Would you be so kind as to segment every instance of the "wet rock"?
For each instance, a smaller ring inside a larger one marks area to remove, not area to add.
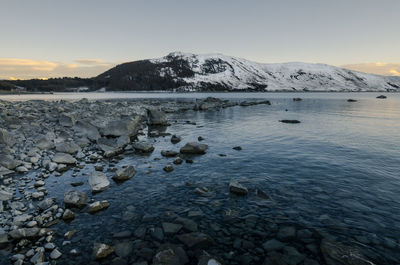
[[[144,238],[147,231],[146,227],[140,226],[142,227],[138,227],[134,232],[135,237],[140,238]]]
[[[168,164],[169,165],[167,165],[162,169],[166,172],[172,172],[174,169],[172,165]]]
[[[206,139],[201,136],[199,136],[198,139],[198,141],[202,141]]]
[[[357,102],[357,100],[353,99],[348,99],[347,102]]]
[[[57,153],[53,156],[52,161],[58,164],[75,164],[77,162],[76,159],[69,154],[65,153]]]
[[[197,223],[190,219],[181,217],[179,217],[174,221],[181,224],[182,224],[184,228],[185,229],[192,232],[196,232],[198,231],[198,227]]]
[[[286,241],[293,239],[296,237],[296,228],[292,226],[285,226],[280,228],[277,234],[277,237],[279,240]]]
[[[141,120],[140,116],[136,116],[135,118],[131,119],[123,119],[114,121],[110,121],[105,127],[100,130],[101,134],[105,136],[117,137],[126,135],[131,137],[137,135],[141,125]]]
[[[168,235],[172,234],[176,234],[182,227],[182,225],[178,224],[171,223],[165,222],[163,222],[162,225],[164,232],[164,233]]]
[[[181,141],[181,137],[174,135],[172,135],[171,139],[171,143],[175,144],[180,142]]]
[[[269,195],[262,190],[261,189],[257,189],[256,192],[256,196],[261,199],[267,200],[271,199]]]
[[[66,221],[73,220],[75,217],[75,213],[69,209],[66,209],[64,212],[62,217],[64,221]]]
[[[285,244],[275,239],[271,239],[267,241],[262,245],[264,249],[268,252],[280,250],[285,246]]]
[[[64,203],[66,206],[67,207],[71,207],[82,208],[86,206],[88,197],[86,193],[78,191],[67,191],[64,195]]]
[[[299,253],[297,249],[293,247],[289,246],[285,246],[283,249],[284,256],[283,259],[290,265],[294,265],[298,264],[303,261],[306,257],[304,254]]]
[[[105,258],[114,252],[114,248],[106,244],[95,244],[93,248],[93,254],[96,259],[103,259]]]
[[[54,249],[50,254],[50,259],[54,260],[59,259],[62,255],[62,254],[58,249]]]
[[[82,149],[79,146],[73,142],[64,142],[56,144],[56,151],[61,153],[65,153],[72,154],[76,153]]]
[[[44,249],[42,248],[38,248],[36,251],[36,253],[30,260],[31,263],[36,264],[42,263],[44,260]]]
[[[129,166],[118,170],[112,178],[116,181],[123,181],[127,180],[131,178],[135,175],[136,172],[133,166]]]
[[[13,239],[18,240],[26,238],[33,238],[37,236],[38,236],[40,230],[39,229],[39,228],[34,227],[32,228],[23,228],[17,229],[10,231],[9,236],[11,236]]]
[[[302,101],[302,99],[300,98],[293,98],[293,101]]]
[[[147,110],[148,120],[148,124],[151,125],[168,125],[168,123],[167,118],[165,113],[159,110],[153,109],[149,109]]]
[[[135,151],[143,153],[150,153],[154,151],[154,147],[148,142],[142,141],[138,141],[140,142],[134,142],[132,145],[132,146],[135,150]]]
[[[159,241],[161,241],[165,238],[164,237],[163,229],[162,229],[158,227],[157,227],[151,230],[151,236],[155,239]]]
[[[213,241],[211,237],[206,234],[199,232],[191,232],[193,233],[189,233],[178,235],[177,238],[188,247],[191,248],[196,247],[207,247],[213,244]]]
[[[153,258],[153,265],[182,265],[186,263],[180,256],[173,248],[166,248],[168,249],[159,250]]]
[[[327,265],[336,265],[340,264],[353,265],[373,265],[374,263],[370,261],[362,254],[360,250],[355,248],[343,245],[337,242],[332,241],[324,238],[321,242],[320,249],[325,261]]]
[[[107,209],[109,206],[109,204],[107,200],[102,200],[104,201],[97,201],[93,203],[91,203],[88,207],[88,213],[93,214],[100,211]]]
[[[178,157],[173,161],[173,164],[178,165],[182,164],[183,162],[182,158]]]
[[[378,99],[384,99],[388,98],[384,95],[380,95],[380,96],[375,97]]]
[[[231,180],[229,184],[229,188],[230,192],[234,194],[243,196],[248,194],[248,192],[247,188],[242,185],[236,180]]]
[[[71,186],[76,187],[81,186],[85,183],[81,181],[78,182],[73,182],[72,181]]]
[[[34,184],[34,187],[41,187],[45,185],[45,182],[41,180],[38,181],[37,180]]]
[[[91,188],[92,193],[95,193],[103,191],[109,188],[110,184],[109,180],[107,178],[106,174],[102,173],[104,172],[94,171],[89,177],[88,181]]]
[[[161,153],[162,156],[167,157],[174,157],[178,155],[178,152],[171,150],[162,150]]]
[[[242,147],[240,146],[236,146],[231,149],[233,149],[238,151],[242,150]]]
[[[281,120],[279,121],[283,123],[296,124],[301,122],[298,120],[293,120],[283,119],[285,120]]]
[[[205,154],[208,148],[208,145],[195,142],[188,142],[190,143],[186,143],[180,150],[180,153],[187,154]]]
[[[268,255],[265,259],[263,265],[290,265],[282,258],[284,258],[283,255],[277,252],[270,252],[272,253],[268,253]]]
[[[133,242],[131,241],[122,241],[124,242],[120,242],[114,245],[114,250],[116,255],[122,258],[130,257],[133,251]]]
[[[1,248],[7,245],[9,241],[7,232],[3,230],[5,229],[1,228],[0,229],[0,248]]]

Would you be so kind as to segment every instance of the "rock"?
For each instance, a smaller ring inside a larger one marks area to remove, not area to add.
[[[67,113],[62,113],[59,118],[59,123],[61,126],[68,127],[72,127],[75,123],[75,115]]]
[[[0,165],[0,177],[3,176],[9,175],[10,174],[14,172],[14,171],[8,169]]]
[[[49,150],[54,148],[55,146],[54,142],[54,138],[48,134],[45,135],[40,137],[36,140],[36,145],[39,149],[44,150]]]
[[[357,100],[353,99],[348,99],[347,102],[357,102]]]
[[[116,181],[122,181],[127,180],[131,178],[135,175],[136,172],[133,166],[129,166],[118,170],[112,178]]]
[[[279,121],[283,123],[296,124],[301,122],[298,120],[291,120],[283,119],[285,120],[281,120]]]
[[[64,235],[65,238],[69,240],[71,239],[76,232],[76,230],[70,230],[72,231],[67,231]]]
[[[12,199],[13,198],[13,194],[12,191],[4,187],[3,189],[3,186],[1,190],[0,188],[0,204],[2,200],[3,201],[7,201]]]
[[[154,228],[151,232],[151,236],[156,239],[156,240],[161,241],[165,238],[164,237],[163,229],[162,229],[158,227]]]
[[[300,98],[293,98],[293,101],[302,101],[302,99]]]
[[[0,165],[8,169],[9,170],[13,170],[18,167],[18,166],[22,164],[21,161],[15,160],[12,156],[3,154],[0,154]]]
[[[178,223],[182,224],[184,228],[185,229],[191,232],[196,232],[198,231],[198,227],[197,223],[190,219],[181,217],[178,217],[175,221]]]
[[[141,125],[141,120],[140,116],[136,116],[135,118],[131,119],[124,119],[113,121],[108,122],[108,123],[105,127],[100,130],[102,135],[106,136],[117,137],[126,135],[131,137],[136,136]]]
[[[149,109],[147,110],[148,118],[148,124],[151,125],[168,125],[168,123],[166,115],[164,112],[154,109]]]
[[[380,95],[380,96],[375,97],[378,99],[384,99],[388,98],[384,95]]]
[[[294,265],[299,264],[307,257],[303,254],[299,253],[297,249],[293,247],[289,246],[285,246],[283,249],[283,254],[284,252],[283,258],[289,265],[293,264]]]
[[[122,241],[124,242],[120,242],[114,245],[114,250],[116,255],[122,258],[125,258],[131,256],[133,249],[133,242],[131,241]]]
[[[149,143],[144,141],[140,141],[138,142],[134,142],[132,145],[132,146],[135,150],[135,151],[143,153],[150,153],[154,151],[154,147]]]
[[[182,227],[182,225],[178,224],[171,223],[165,222],[163,222],[162,225],[164,232],[164,233],[168,235],[172,234],[176,234]]]
[[[78,182],[72,182],[71,185],[72,186],[74,187],[81,186],[85,183],[81,181]]]
[[[66,221],[73,220],[75,217],[75,213],[69,209],[66,209],[64,212],[62,217],[64,221]]]
[[[181,137],[174,135],[172,135],[171,139],[171,143],[175,144],[180,142],[181,141]]]
[[[180,153],[187,154],[205,154],[208,148],[208,145],[195,142],[188,142],[190,143],[186,143],[180,150]]]
[[[66,206],[67,207],[71,207],[82,208],[86,206],[88,197],[86,193],[78,191],[67,191],[64,195],[64,203]]]
[[[23,228],[17,229],[10,231],[9,235],[14,239],[17,240],[28,238],[29,239],[38,236],[40,230],[36,227],[32,227],[34,228]]]
[[[55,249],[56,245],[55,247],[54,243],[48,242],[50,243],[46,243],[44,246],[45,249],[47,250],[51,250]]]
[[[271,199],[269,195],[262,190],[260,189],[256,189],[256,196],[261,199],[267,200]]]
[[[105,190],[109,188],[110,184],[109,180],[107,178],[106,174],[102,173],[104,172],[94,171],[89,177],[88,181],[91,188],[92,193],[100,192]]]
[[[172,165],[168,164],[169,165],[167,165],[162,169],[166,172],[172,172],[174,169]]]
[[[0,228],[0,248],[3,247],[8,244],[9,241],[7,232],[5,232],[3,228]]]
[[[31,194],[32,198],[37,200],[43,198],[45,194],[42,192],[34,192]]]
[[[154,257],[153,258],[153,265],[182,265],[186,263],[182,262],[180,257],[172,248],[168,248],[163,250],[158,251]]]
[[[202,255],[199,259],[198,265],[222,265],[222,263],[221,263],[214,258],[209,256],[210,255]]]
[[[75,164],[77,162],[76,159],[69,154],[65,153],[57,153],[53,156],[52,161],[58,164]]]
[[[89,122],[81,121],[77,121],[73,129],[74,129],[77,134],[81,136],[87,137],[88,139],[92,141],[96,141],[101,137],[99,132],[98,129]]]
[[[339,243],[324,238],[321,242],[320,249],[325,261],[327,265],[336,265],[340,264],[353,265],[374,265],[374,263],[368,260],[358,249],[351,247],[346,246]]]
[[[50,259],[54,260],[59,258],[63,255],[62,254],[58,249],[54,249],[50,254]]]
[[[73,142],[64,142],[56,144],[56,151],[61,153],[65,153],[72,154],[76,153],[82,149],[79,146]]]
[[[263,265],[290,265],[284,260],[284,256],[281,254],[277,252],[272,252],[268,254],[268,255],[265,259]]]
[[[93,254],[96,259],[101,259],[105,258],[114,252],[114,248],[106,244],[95,244],[93,250]]]
[[[280,250],[285,246],[285,244],[275,239],[272,239],[267,241],[262,245],[264,249],[268,252]]]
[[[104,200],[102,201],[97,201],[89,205],[88,212],[88,213],[92,214],[108,208],[109,206],[109,205],[108,201]]]
[[[178,155],[178,152],[170,150],[162,150],[161,153],[162,156],[167,157],[174,157]]]
[[[30,260],[31,263],[34,264],[39,264],[43,262],[44,260],[44,249],[42,248],[38,248],[36,253]]]
[[[182,158],[178,157],[173,161],[173,164],[178,165],[182,164],[183,162]]]
[[[38,180],[40,181],[36,181],[34,184],[34,187],[38,188],[36,187],[41,187],[45,185],[45,182],[42,180]]]
[[[16,144],[16,140],[15,139],[7,130],[0,128],[0,144],[4,144],[11,147],[12,146]]]
[[[231,149],[233,149],[238,151],[242,150],[242,147],[240,146],[236,146]]]
[[[231,180],[229,185],[229,189],[231,193],[238,195],[247,195],[248,193],[248,192],[247,188],[242,185],[236,180]]]
[[[190,248],[195,247],[206,247],[213,244],[213,240],[206,234],[199,232],[191,232],[193,233],[189,233],[178,235],[177,238],[188,247]]]

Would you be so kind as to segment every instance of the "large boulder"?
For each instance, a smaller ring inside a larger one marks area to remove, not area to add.
[[[92,191],[92,193],[100,192],[105,190],[109,188],[110,184],[110,183],[107,177],[103,172],[95,171],[89,176],[89,180],[88,181]]]
[[[180,153],[187,154],[205,154],[208,148],[208,145],[195,142],[188,142],[190,143],[186,143],[180,150]]]
[[[76,159],[69,154],[65,153],[57,153],[53,156],[52,161],[58,164],[75,164],[77,162]]]
[[[141,126],[141,120],[140,116],[136,116],[135,118],[131,119],[124,119],[113,121],[108,122],[104,128],[101,128],[101,134],[105,136],[117,137],[125,135],[132,137],[132,136],[136,136]]]
[[[10,134],[7,130],[0,128],[0,144],[4,144],[8,146],[13,146],[16,142],[15,138]]]
[[[248,193],[248,189],[241,184],[236,180],[232,179],[230,182],[229,187],[230,192],[237,195],[247,195]]]
[[[169,124],[165,113],[159,110],[155,109],[149,109],[147,110],[148,118],[148,124],[151,125],[159,125],[164,126]]]
[[[88,122],[82,121],[77,121],[74,126],[73,128],[77,135],[85,137],[92,141],[96,141],[101,137],[99,132],[97,128],[95,126]]]
[[[8,169],[9,170],[13,170],[18,167],[18,166],[22,164],[22,162],[14,159],[12,156],[4,154],[0,154],[0,166],[2,166]]]
[[[71,207],[82,208],[86,206],[88,197],[86,193],[85,192],[75,191],[67,191],[64,195],[64,203],[66,207]]]
[[[9,234],[13,239],[18,240],[26,238],[32,238],[37,237],[40,231],[39,228],[33,227],[35,228],[23,228],[12,230]]]

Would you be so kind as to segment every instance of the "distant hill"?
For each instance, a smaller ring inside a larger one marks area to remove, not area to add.
[[[68,91],[81,87],[85,87],[92,91],[104,88],[108,91],[198,91],[400,91],[400,77],[382,76],[358,72],[324,64],[315,64],[295,62],[291,63],[263,64],[249,61],[244,59],[217,54],[200,55],[176,52],[161,58],[137,61],[120,64],[94,78],[87,79],[69,78],[42,80],[6,81],[10,84],[25,87],[29,90],[44,91]]]

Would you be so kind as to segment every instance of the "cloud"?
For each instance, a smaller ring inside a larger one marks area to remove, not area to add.
[[[383,75],[400,76],[400,63],[389,63],[375,62],[373,63],[365,63],[355,64],[343,65],[342,67],[352,70],[369,73]]]
[[[115,64],[102,61],[98,59],[85,59],[75,60],[74,63],[59,62],[55,62],[40,60],[35,60],[16,58],[0,58],[0,79],[24,79],[60,77],[91,77],[96,76],[109,69],[115,65]]]

